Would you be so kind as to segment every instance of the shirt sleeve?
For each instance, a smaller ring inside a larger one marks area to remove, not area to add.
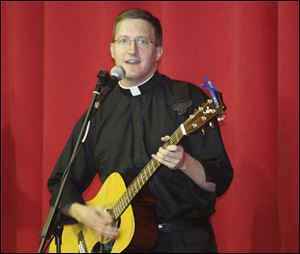
[[[72,203],[76,202],[84,204],[85,202],[82,196],[82,192],[87,188],[93,179],[97,171],[95,165],[93,156],[93,152],[90,145],[88,145],[89,139],[89,134],[86,142],[82,146],[77,155],[71,167],[71,170],[65,185],[59,207],[61,208]],[[59,158],[48,180],[48,188],[51,193],[50,206],[53,206],[54,204],[60,188],[60,185],[63,174],[68,165],[82,125],[84,119],[85,113],[77,123],[74,128]]]
[[[191,155],[197,159],[201,162],[204,168],[206,176],[206,181],[212,182],[216,184],[216,195],[219,196],[223,194],[228,188],[232,180],[233,176],[233,169],[224,145],[221,134],[220,127],[217,120],[214,118],[213,123],[214,127],[213,128],[208,125],[204,126],[202,132],[202,128],[195,133],[189,134],[188,139],[189,144],[191,147]],[[198,106],[209,97],[198,88],[194,87],[190,87],[191,95],[195,104],[194,107]]]

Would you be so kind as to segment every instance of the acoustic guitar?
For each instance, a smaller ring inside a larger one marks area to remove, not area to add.
[[[61,252],[73,253],[77,252],[82,253],[91,252],[110,253],[131,252],[150,252],[155,245],[158,231],[154,210],[154,199],[149,195],[143,195],[142,199],[138,194],[143,187],[160,166],[158,161],[151,159],[130,184],[126,186],[125,182],[120,174],[115,172],[109,175],[97,194],[93,199],[86,202],[87,205],[104,207],[114,219],[114,223],[119,227],[120,233],[119,237],[113,241],[108,240],[103,237],[97,237],[90,229],[79,223],[71,225],[64,225],[62,236]],[[222,116],[222,112],[225,108],[221,98],[221,94],[217,93],[218,101],[209,99],[200,105],[174,132],[168,141],[164,143],[162,147],[165,148],[170,145],[176,145],[185,136],[202,128],[214,118]],[[53,240],[50,245],[49,252],[56,252],[56,247]]]

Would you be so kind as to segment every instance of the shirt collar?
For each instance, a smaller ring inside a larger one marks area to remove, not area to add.
[[[145,81],[140,84],[137,85],[132,87],[126,87],[122,85],[120,81],[119,82],[119,86],[122,93],[128,96],[138,96],[142,94],[146,93],[151,90],[153,86],[157,83],[156,81],[158,77],[158,73],[156,72]]]

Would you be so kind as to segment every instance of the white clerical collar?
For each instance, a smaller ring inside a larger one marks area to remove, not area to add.
[[[144,84],[152,78],[155,73],[155,71],[148,79],[139,84],[135,86],[130,87],[126,87],[121,84],[121,81],[119,81],[119,86],[123,89],[131,90],[130,91],[132,96],[136,96],[141,95],[141,90],[140,92],[139,86],[143,85]]]

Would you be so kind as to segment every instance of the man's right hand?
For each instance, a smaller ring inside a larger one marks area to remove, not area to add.
[[[95,207],[83,205],[79,203],[73,203],[68,210],[68,214],[79,222],[83,224],[87,227],[90,228],[99,239],[103,239],[103,237],[110,240],[115,239],[119,236],[119,229],[115,226],[112,225],[113,219],[107,211],[101,207]]]

